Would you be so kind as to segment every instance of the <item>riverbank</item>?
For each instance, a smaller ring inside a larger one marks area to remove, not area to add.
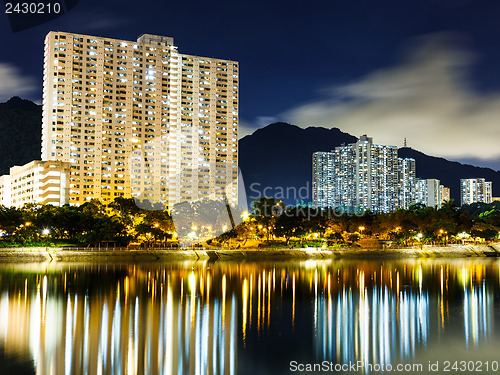
[[[443,247],[425,246],[421,248],[405,248],[378,250],[359,248],[313,248],[291,249],[247,249],[243,250],[223,249],[197,249],[175,250],[124,250],[102,249],[81,249],[77,250],[60,248],[16,248],[0,249],[0,263],[57,262],[102,262],[106,263],[125,262],[131,263],[194,260],[268,260],[345,258],[427,258],[450,257],[500,257],[500,245],[456,245]]]

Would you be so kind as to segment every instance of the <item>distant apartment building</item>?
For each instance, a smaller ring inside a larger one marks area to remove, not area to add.
[[[312,178],[313,196],[313,200],[318,207],[333,207],[334,203],[333,199],[334,195],[332,190],[334,185],[333,183],[334,173],[334,154],[329,152],[317,152],[313,154],[313,174]]]
[[[63,32],[50,32],[45,40],[42,146],[42,160],[70,162],[69,203],[75,206],[95,198],[107,203],[118,197],[138,197],[170,206],[181,201],[225,197],[234,205],[238,199],[238,119],[239,69],[236,61],[180,53],[170,37],[145,34],[132,41]]]
[[[57,161],[33,161],[22,166],[15,166],[9,169],[11,174],[0,176],[0,204],[9,207],[22,207],[25,203],[45,204],[49,204],[57,206],[61,206],[69,203],[69,181],[70,167],[69,163]]]
[[[415,188],[417,180],[416,175],[416,169],[415,160],[411,158],[401,159],[403,158],[398,158],[398,190],[398,207],[408,209],[411,204],[415,203],[416,199],[416,192]]]
[[[450,190],[440,184],[438,179],[416,179],[416,161],[411,158],[398,158],[397,153],[398,149],[394,146],[374,145],[372,139],[363,134],[356,143],[338,147],[330,152],[317,152],[313,154],[313,204],[318,208],[335,207],[348,211],[360,211],[369,209],[374,212],[390,212],[400,208],[408,209],[412,204],[419,203],[432,207],[440,208],[445,196],[449,201]]]
[[[400,195],[402,200],[409,199],[411,182],[406,180],[414,177],[414,164],[407,160],[400,166],[402,159],[398,159],[396,146],[373,145],[373,139],[363,135],[356,143],[338,147],[330,152],[313,153],[313,203],[318,207],[339,207],[346,210],[370,210],[376,212],[390,212],[399,207]],[[405,188],[401,192],[399,180],[403,178]]]
[[[470,179],[460,179],[460,185],[461,205],[465,205],[474,203],[478,202],[487,203],[492,203],[492,182],[487,181],[483,178],[474,178]]]
[[[450,201],[451,197],[450,190],[450,188],[442,186],[442,200],[443,204],[445,202]]]
[[[443,200],[443,190],[448,188],[446,188],[440,184],[440,180],[436,179],[419,179],[416,184],[416,203],[420,203],[428,207],[441,208]],[[449,188],[448,193],[449,195]]]

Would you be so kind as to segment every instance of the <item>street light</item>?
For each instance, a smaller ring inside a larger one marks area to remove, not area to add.
[[[50,230],[46,228],[47,229],[43,229],[42,234],[46,236],[48,236],[50,234]]]

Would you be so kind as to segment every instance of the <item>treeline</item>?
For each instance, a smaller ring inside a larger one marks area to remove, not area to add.
[[[457,207],[452,200],[444,203],[439,209],[414,203],[408,210],[399,209],[391,213],[373,213],[369,211],[355,214],[342,212],[338,209],[318,209],[305,206],[286,207],[283,203],[272,198],[263,198],[253,202],[253,217],[225,236],[236,238],[255,238],[268,241],[275,240],[285,241],[288,245],[291,241],[318,240],[331,244],[355,243],[362,237],[376,238],[382,240],[391,240],[401,245],[407,245],[411,243],[441,242],[460,241],[478,239],[489,241],[499,239],[500,227],[500,202],[494,202],[490,204],[478,203],[461,207]]]
[[[389,214],[366,212],[354,214],[344,213],[337,209],[318,209],[307,206],[288,207],[276,199],[263,197],[253,202],[252,212],[243,212],[241,223],[231,230],[225,231],[231,226],[222,217],[226,210],[216,205],[191,205],[185,218],[174,209],[181,236],[194,236],[191,245],[206,246],[244,246],[249,242],[264,245],[274,243],[299,246],[312,241],[313,246],[353,244],[364,238],[389,240],[403,246],[415,243],[464,241],[469,239],[498,240],[500,231],[500,201],[489,204],[478,203],[458,208],[451,199],[438,209],[417,204],[406,210],[400,209]],[[30,204],[20,208],[7,208],[0,205],[0,247],[29,246],[128,246],[132,244],[147,246],[171,246],[177,244],[177,235],[172,217],[167,210],[145,210],[136,206],[134,199],[118,198],[106,206],[95,199],[78,207],[67,206],[59,207],[48,205],[41,206]],[[202,231],[212,234],[202,240]],[[215,231],[216,224],[225,230]]]
[[[175,232],[171,218],[167,211],[144,210],[137,207],[133,199],[117,198],[112,203],[105,205],[96,199],[77,207],[27,204],[21,208],[7,208],[0,205],[0,247],[69,245],[70,246],[127,246],[133,242],[153,244],[165,244],[174,237]]]

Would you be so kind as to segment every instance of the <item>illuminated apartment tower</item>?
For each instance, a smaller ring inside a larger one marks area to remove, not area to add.
[[[441,208],[443,200],[443,190],[446,188],[440,184],[440,180],[436,179],[419,179],[416,183],[416,203],[420,203],[428,207]]]
[[[333,189],[334,185],[333,181],[334,173],[334,154],[330,152],[315,152],[313,155],[313,201],[316,207],[324,208],[329,207],[333,207],[334,203],[333,199],[334,195]]]
[[[488,203],[492,203],[492,182],[485,181],[485,178],[475,178],[473,179],[461,179],[460,182],[461,205],[471,204],[477,202]]]
[[[408,209],[411,204],[415,203],[416,199],[416,195],[415,191],[416,187],[416,169],[415,160],[411,158],[398,158],[398,206],[401,208]]]
[[[355,144],[335,148],[335,177],[338,182],[337,190],[336,205],[341,206],[352,207],[357,210],[368,209],[375,212],[389,212],[395,210],[398,206],[397,186],[398,168],[397,146],[374,145],[372,139],[363,134]]]
[[[372,139],[363,134],[356,143],[338,147],[330,153],[315,153],[313,157],[313,199],[316,207],[338,207],[344,211],[361,211],[369,209],[375,212],[389,212],[394,210],[399,206],[398,195],[398,165],[397,148],[393,146],[374,145]],[[333,172],[325,171],[326,166]]]
[[[172,38],[144,34],[136,42],[61,32],[50,32],[45,40],[42,153],[42,160],[58,160],[72,163],[69,192],[71,205],[78,205],[95,197],[106,203],[117,197],[141,196],[146,199],[171,205],[181,201],[205,198],[222,198],[225,192],[231,203],[237,203],[238,79],[238,63],[233,61],[182,54],[178,52]]]

